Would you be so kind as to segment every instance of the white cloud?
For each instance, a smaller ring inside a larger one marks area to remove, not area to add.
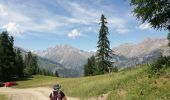
[[[97,48],[93,48],[95,49],[87,50],[89,52],[97,52]]]
[[[14,21],[18,23],[19,22],[27,22],[31,20],[30,18],[17,11],[12,9],[5,5],[0,4],[0,16],[2,16],[1,20],[12,21]]]
[[[71,12],[75,12],[74,11],[78,12],[78,14],[82,15],[91,16],[96,17],[97,15],[96,14],[97,12],[94,13],[92,10],[84,8],[79,4],[77,3],[70,2],[69,5],[75,10]],[[72,13],[75,14],[77,15],[76,13]]]
[[[0,12],[2,12],[4,13],[5,17],[0,21],[1,25],[6,24],[4,23],[14,22],[21,26],[24,31],[25,32],[29,33],[28,31],[38,32],[36,34],[39,32],[47,34],[52,34],[50,33],[57,34],[62,34],[66,35],[68,33],[63,32],[59,32],[59,31],[63,31],[63,27],[66,27],[64,31],[68,31],[67,29],[73,26],[74,27],[81,27],[81,25],[77,26],[75,26],[73,25],[82,24],[91,26],[98,25],[102,12],[105,12],[106,18],[107,16],[109,26],[113,27],[116,31],[116,28],[118,32],[123,33],[127,32],[127,30],[125,30],[126,26],[124,25],[126,25],[128,21],[121,17],[110,17],[114,15],[108,13],[106,9],[104,10],[101,8],[97,8],[93,6],[75,2],[71,2],[65,1],[67,2],[59,2],[62,6],[63,8],[67,10],[68,13],[70,13],[69,16],[61,15],[59,15],[50,11],[47,9],[39,9],[35,8],[34,10],[32,9],[27,10],[27,12],[24,8],[23,10],[17,9],[12,9],[17,7],[14,6],[7,7],[9,6],[6,5],[0,5]],[[69,33],[68,36],[71,38],[75,38],[82,35],[79,31],[75,29],[75,30]],[[91,32],[98,33],[98,30],[94,29],[85,29],[81,28],[81,32],[82,31],[86,33]],[[120,30],[120,28],[125,28],[122,30]],[[27,7],[27,5],[24,5],[24,7]],[[38,12],[42,12],[45,14],[40,13]],[[20,6],[18,7],[19,9],[20,7]],[[41,18],[40,20],[38,19]],[[1,13],[0,14],[1,17]]]
[[[8,14],[8,13],[5,6],[4,6],[0,4],[0,16],[7,16]]]
[[[54,19],[49,19],[45,20],[44,18],[44,22],[43,20],[41,24],[33,22],[30,22],[26,24],[27,29],[25,30],[31,30],[41,32],[46,32],[51,31],[52,32],[56,31],[57,27],[60,25],[62,25],[62,22],[61,24],[57,24],[60,23]],[[31,26],[33,27],[30,27]]]
[[[131,30],[124,28],[117,28],[116,30],[118,33],[125,34],[129,32]]]
[[[95,28],[89,27],[84,31],[88,32],[92,33],[90,32],[97,33],[98,33],[98,30]]]
[[[88,8],[83,4],[79,4],[75,2],[67,2],[68,6],[67,4],[66,8],[72,16],[73,17],[68,20],[68,21],[72,22],[76,22],[80,24],[84,24],[89,25],[90,23],[90,25],[94,23],[98,23],[98,18],[101,14],[101,11],[100,10],[91,8],[92,7]]]
[[[109,24],[110,24],[116,27],[124,27],[124,26],[126,22],[125,20],[121,18],[114,17],[109,19],[108,20]]]
[[[151,29],[151,25],[148,23],[144,23],[140,25],[139,28],[139,29],[144,30],[146,30]]]
[[[58,22],[53,20],[46,20],[46,22],[45,22],[47,25],[49,29],[56,29],[57,25],[58,27]]]
[[[116,32],[120,33],[121,34],[125,34],[129,32],[131,30],[127,28],[127,20],[125,20],[122,18],[113,17],[113,18],[108,19],[108,24],[111,24],[111,27],[114,27]]]
[[[2,29],[6,30],[11,34],[15,36],[21,36],[24,31],[20,29],[22,28],[17,24],[13,22],[11,22],[7,24],[3,26],[2,25]]]
[[[74,39],[82,35],[77,29],[73,29],[68,35],[68,37],[72,38],[73,39]]]
[[[66,8],[70,7],[68,8],[71,8],[67,10],[72,14],[72,18],[67,18],[65,19],[66,23],[72,24],[75,23],[89,25],[93,25],[99,23],[100,17],[102,13],[101,9],[91,9],[87,8],[88,6],[81,5],[77,3],[73,2],[69,2],[67,7]],[[115,30],[116,31],[120,33],[127,33],[131,30],[127,29],[127,26],[126,26],[128,22],[128,20],[123,18],[124,17],[113,17],[113,15],[112,15],[107,18],[108,21],[108,26],[110,26],[114,28]],[[92,31],[92,29],[88,30],[91,31]],[[88,31],[87,29],[84,31]],[[73,11],[74,8],[74,13]],[[106,16],[107,17],[107,13]],[[97,32],[98,34],[98,31]]]
[[[44,32],[50,31],[52,32],[56,31],[56,27],[58,27],[58,20],[57,22],[56,18],[52,17],[44,18],[42,17],[41,23],[36,23],[36,21],[34,20],[38,19],[34,17],[30,17],[26,15],[25,15],[20,11],[14,10],[9,7],[5,5],[1,5],[0,3],[0,15],[1,19],[0,23],[1,23],[0,25],[2,26],[1,28],[5,29],[11,33],[13,33],[13,35],[15,35],[19,36],[19,33],[21,36],[21,33],[29,31]],[[2,15],[3,13],[3,17]],[[6,24],[7,23],[9,24]],[[4,25],[5,24],[7,25]],[[20,28],[21,27],[23,28]]]

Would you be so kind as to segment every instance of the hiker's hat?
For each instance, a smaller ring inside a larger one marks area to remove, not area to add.
[[[53,86],[54,91],[57,90],[58,90],[62,87],[58,84],[57,84]]]

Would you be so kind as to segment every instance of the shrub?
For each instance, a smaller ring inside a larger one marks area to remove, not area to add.
[[[149,67],[149,71],[148,69],[149,75],[150,76],[152,76],[157,75],[155,76],[159,75],[158,76],[165,72],[165,69],[168,67],[170,67],[170,56],[163,56],[159,57],[156,61],[157,62],[155,62],[151,65]]]

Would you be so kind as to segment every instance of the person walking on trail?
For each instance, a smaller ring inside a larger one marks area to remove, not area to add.
[[[49,97],[50,97],[50,100],[67,100],[67,99],[64,93],[60,90],[61,86],[58,84],[53,86],[53,90]]]

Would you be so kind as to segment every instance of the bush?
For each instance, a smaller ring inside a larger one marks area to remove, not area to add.
[[[26,67],[24,70],[25,76],[30,77],[32,74],[32,69],[30,67]]]
[[[159,75],[158,76],[165,72],[165,69],[168,67],[170,67],[170,56],[166,57],[167,56],[162,56],[160,57],[159,57],[157,61],[151,65],[149,67],[149,71],[148,69],[149,75],[150,76],[152,76],[157,75],[155,76]]]
[[[114,67],[113,68],[113,72],[118,72],[118,67],[116,66]]]

